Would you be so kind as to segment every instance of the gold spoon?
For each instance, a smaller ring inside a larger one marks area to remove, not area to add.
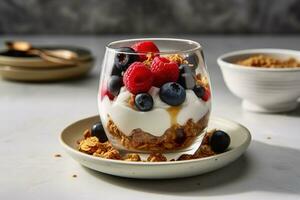
[[[32,55],[36,55],[44,59],[45,60],[52,62],[57,63],[68,65],[72,65],[77,64],[82,61],[83,61],[83,59],[79,59],[79,57],[77,53],[73,51],[69,50],[62,49],[52,50],[46,50],[34,47],[28,42],[24,41],[6,41],[6,46],[11,50],[23,52]]]

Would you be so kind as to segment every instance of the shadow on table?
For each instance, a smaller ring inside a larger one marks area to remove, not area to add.
[[[298,105],[298,106],[295,110],[285,113],[282,114],[284,115],[294,117],[300,117],[300,105]]]
[[[177,179],[163,180],[145,180],[122,178],[104,174],[85,168],[87,172],[111,184],[130,189],[151,193],[166,194],[180,196],[217,196],[229,194],[234,194],[255,191],[266,191],[280,193],[300,194],[300,168],[298,165],[300,162],[300,151],[295,149],[270,145],[256,141],[253,141],[247,153],[231,164],[224,168],[210,173],[194,177]]]

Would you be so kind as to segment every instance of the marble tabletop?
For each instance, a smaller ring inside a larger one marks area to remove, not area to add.
[[[65,44],[83,46],[91,49],[98,60],[96,66],[87,77],[79,80],[43,84],[15,82],[0,80],[0,199],[93,199],[121,199],[125,200],[140,199],[215,199],[229,199],[233,200],[256,199],[300,199],[300,108],[292,112],[280,114],[260,114],[247,112],[241,109],[241,101],[230,93],[224,84],[219,68],[216,62],[218,56],[229,51],[250,48],[284,48],[300,50],[300,37],[292,36],[188,36],[180,36],[198,41],[204,46],[204,51],[212,81],[213,93],[213,115],[234,120],[246,126],[252,132],[253,140],[247,152],[235,162],[222,169],[205,175],[182,179],[149,181],[120,178],[95,172],[81,166],[65,153],[61,147],[58,138],[62,129],[74,121],[96,114],[97,110],[96,100],[101,60],[104,52],[104,46],[107,42],[128,37],[124,36],[104,36],[100,37],[88,36],[27,36],[1,37],[0,44],[9,39],[21,39],[30,41],[36,44]],[[63,157],[54,157],[59,153]]]

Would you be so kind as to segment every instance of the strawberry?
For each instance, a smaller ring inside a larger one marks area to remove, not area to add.
[[[133,94],[137,94],[139,93],[146,92],[152,87],[153,77],[151,70],[148,68],[147,68],[145,64],[141,62],[135,62],[131,64],[124,74],[123,79],[124,84],[128,91],[129,91]]]
[[[152,63],[150,68],[152,72],[154,77],[154,81],[153,84],[157,87],[159,87],[163,85],[164,83],[169,82],[175,82],[178,80],[179,76],[179,69],[178,64],[174,62],[170,62],[167,58],[163,57],[155,57]]]
[[[152,56],[153,57],[157,55],[158,55],[159,51],[158,47],[151,41],[141,41],[143,42],[138,42],[131,46],[131,48],[135,50],[135,52],[140,53],[152,53],[151,57]],[[147,55],[142,54],[144,55],[139,55],[141,63],[142,62],[144,61],[147,60]]]

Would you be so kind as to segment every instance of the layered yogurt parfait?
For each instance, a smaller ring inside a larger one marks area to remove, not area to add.
[[[185,149],[192,145],[205,130],[207,126],[211,107],[211,92],[209,78],[207,73],[202,51],[200,44],[190,40],[155,38],[150,38],[146,39],[138,39],[117,41],[111,43],[107,46],[101,74],[98,100],[100,117],[106,133],[109,140],[117,149],[138,152],[170,152],[181,149]]]

